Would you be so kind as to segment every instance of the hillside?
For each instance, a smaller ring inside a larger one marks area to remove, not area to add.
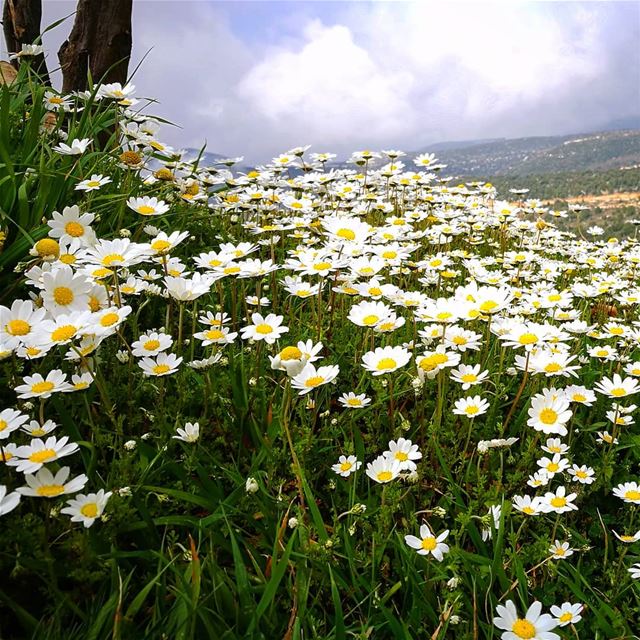
[[[504,139],[481,142],[467,142],[463,147],[453,147],[451,143],[440,143],[432,145],[423,151],[436,151],[440,161],[447,164],[447,173],[469,177],[505,176],[561,172],[599,171],[620,168],[640,164],[640,130],[619,130],[561,136]]]

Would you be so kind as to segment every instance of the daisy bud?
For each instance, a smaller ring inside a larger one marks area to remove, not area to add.
[[[288,521],[288,527],[292,529],[293,529],[297,527],[299,523],[298,519],[295,517],[291,517]]]
[[[130,440],[124,443],[124,448],[129,451],[131,451],[135,449],[137,445],[136,441],[134,440]]]
[[[250,477],[246,480],[245,487],[245,491],[250,494],[256,493],[258,491],[259,487],[258,483],[257,482],[254,477]]]

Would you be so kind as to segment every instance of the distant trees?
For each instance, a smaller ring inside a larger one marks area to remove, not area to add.
[[[126,82],[132,46],[132,0],[78,0],[73,27],[67,39],[60,48],[58,55],[63,76],[63,93],[87,89],[89,72],[94,82]],[[42,0],[5,0],[3,10],[3,32],[9,52],[19,52],[24,44],[33,44],[41,37]],[[44,56],[36,56],[31,65],[48,81],[49,76]]]

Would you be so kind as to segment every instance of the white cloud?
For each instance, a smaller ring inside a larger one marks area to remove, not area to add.
[[[182,125],[183,129],[165,129],[165,138],[175,146],[197,146],[206,138],[210,150],[262,159],[299,144],[313,144],[316,149],[347,153],[355,148],[392,146],[412,150],[434,140],[545,134],[585,130],[614,118],[640,112],[640,52],[636,46],[640,33],[640,6],[634,3],[550,2],[365,2],[315,5],[194,2],[134,2],[134,65],[148,49],[152,50],[134,80],[141,94],[155,97],[161,102],[149,110]],[[45,22],[64,15],[74,2],[46,2]],[[57,42],[51,35],[51,60],[71,24],[58,28]],[[258,9],[271,19],[264,25],[252,13]]]

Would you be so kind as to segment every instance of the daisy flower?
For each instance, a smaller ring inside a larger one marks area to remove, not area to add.
[[[614,529],[613,532],[617,539],[623,542],[628,544],[637,542],[640,538],[640,529],[633,535],[618,534]]]
[[[131,347],[134,356],[143,357],[152,357],[157,355],[161,352],[166,350],[172,346],[173,340],[171,336],[167,334],[152,331],[148,333],[140,335],[139,339],[132,343]]]
[[[344,394],[337,399],[339,403],[346,408],[353,409],[363,408],[371,403],[371,399],[364,394],[356,394],[353,392],[349,392]]]
[[[37,373],[32,376],[25,376],[23,380],[23,384],[19,385],[14,389],[20,399],[37,398],[49,398],[53,393],[70,391],[70,386],[65,375],[61,370],[55,369],[48,372],[45,379],[41,374]]]
[[[444,541],[449,534],[449,530],[445,530],[437,536],[433,533],[428,524],[424,523],[420,528],[419,532],[420,538],[413,535],[406,535],[404,539],[406,544],[410,547],[416,550],[419,555],[427,555],[431,554],[437,561],[442,562],[445,554],[449,552],[449,546]]]
[[[564,396],[559,396],[555,398],[547,397],[538,394],[531,399],[531,406],[528,412],[529,417],[527,424],[536,430],[548,434],[552,434],[567,435],[568,432],[565,425],[573,415],[569,407],[569,403]]]
[[[362,366],[373,375],[377,376],[390,373],[406,365],[411,358],[410,352],[406,349],[400,346],[391,347],[390,345],[385,347],[378,347],[373,351],[369,351],[362,356]]]
[[[67,482],[70,472],[70,467],[63,467],[57,471],[55,475],[47,468],[43,467],[34,474],[27,473],[25,476],[26,486],[16,489],[20,494],[32,497],[40,497],[53,498],[63,494],[75,493],[79,491],[84,487],[88,480],[87,476],[82,474],[68,481]]]
[[[561,542],[556,539],[549,549],[549,553],[551,554],[551,558],[556,559],[564,559],[572,555],[574,551],[570,546],[569,542]]]
[[[563,513],[579,509],[573,502],[578,494],[574,493],[566,494],[566,488],[563,486],[559,486],[555,492],[546,492],[543,498],[544,511],[548,512]]]
[[[361,468],[362,462],[357,460],[356,456],[352,455],[348,456],[340,455],[338,462],[331,467],[335,473],[343,477],[347,477]]]
[[[332,382],[338,375],[340,370],[338,365],[321,366],[317,368],[311,363],[307,363],[301,371],[291,379],[291,384],[292,388],[297,389],[300,396],[304,395],[312,391],[318,387]]]
[[[176,372],[183,360],[183,357],[178,357],[174,354],[167,354],[162,351],[156,358],[144,357],[138,361],[138,365],[142,369],[145,376],[154,376],[158,377],[163,376],[170,375]]]
[[[105,492],[101,489],[96,493],[86,494],[88,495],[80,494],[74,498],[67,501],[68,506],[61,509],[61,513],[71,516],[71,522],[82,522],[85,528],[89,528],[102,514],[107,503],[113,492]]]
[[[620,484],[613,489],[613,494],[627,503],[640,504],[640,486],[636,481],[631,481]]]
[[[375,482],[384,484],[393,480],[397,477],[400,471],[400,462],[392,458],[382,455],[371,462],[367,463],[366,474]]]
[[[544,457],[537,461],[537,465],[546,472],[549,478],[553,478],[556,473],[561,473],[569,467],[569,462],[566,458],[562,458],[561,454],[555,453],[551,459]]]
[[[241,328],[241,338],[245,340],[250,339],[258,341],[263,340],[269,344],[273,344],[278,339],[285,333],[289,331],[288,327],[281,325],[285,317],[272,314],[263,317],[260,313],[256,312],[251,315],[252,324],[245,327]]]
[[[170,207],[165,202],[154,197],[145,196],[136,198],[134,197],[129,198],[126,203],[129,208],[138,213],[145,216],[154,216],[166,213]]]
[[[582,619],[581,614],[584,608],[584,606],[580,603],[573,604],[569,602],[565,602],[560,607],[553,605],[550,609],[551,613],[560,627],[566,626],[570,624],[574,624],[578,622]]]
[[[497,616],[493,618],[493,624],[499,629],[504,630],[501,636],[502,640],[560,640],[560,636],[552,631],[558,624],[550,614],[541,614],[542,604],[537,601],[530,606],[523,618],[519,617],[514,602],[508,599],[504,606],[497,605],[496,610]]]
[[[623,397],[637,393],[640,391],[640,384],[637,379],[630,377],[622,379],[620,375],[616,373],[611,379],[606,377],[595,384],[595,390],[604,395],[614,398],[618,398]]]
[[[451,371],[451,379],[462,385],[462,389],[466,391],[473,385],[480,384],[486,379],[489,373],[487,370],[480,371],[480,363],[472,366],[461,364],[458,368]]]
[[[62,155],[82,155],[87,149],[92,140],[87,138],[88,139],[74,139],[70,145],[62,142],[52,148],[52,150]]]
[[[12,304],[10,308],[0,305],[0,338],[6,349],[14,349],[20,345],[29,341],[33,336],[34,331],[44,319],[47,313],[44,308],[35,308],[31,300],[15,300]]]
[[[76,185],[74,190],[90,191],[99,190],[103,186],[108,183],[113,182],[110,177],[99,174],[92,174],[91,178],[83,180]]]
[[[223,327],[219,328],[211,328],[194,334],[194,338],[202,341],[202,346],[205,347],[214,344],[224,345],[232,343],[238,335],[237,331],[232,333],[228,327]]]
[[[195,443],[199,439],[200,431],[200,426],[198,422],[190,423],[192,422],[187,422],[184,428],[177,428],[176,431],[178,435],[172,436],[173,439],[177,439],[181,440],[186,443]]]
[[[474,396],[470,396],[457,400],[454,404],[453,414],[466,416],[472,419],[487,412],[490,406],[489,402],[478,395]]]
[[[33,438],[41,438],[47,435],[57,428],[59,426],[52,420],[47,420],[41,425],[37,420],[33,420],[27,425],[23,426],[21,430],[29,435]]]
[[[594,469],[585,465],[579,466],[573,463],[572,467],[567,470],[567,473],[571,476],[573,480],[582,484],[592,484],[595,480],[595,473]]]
[[[64,207],[62,214],[56,211],[52,212],[52,219],[47,222],[51,230],[48,234],[53,238],[59,238],[61,241],[65,239],[77,239],[85,246],[92,244],[95,239],[95,234],[90,225],[91,225],[95,218],[95,214],[91,213],[80,213],[80,208],[76,205]]]
[[[400,471],[415,471],[417,467],[414,461],[422,458],[422,454],[418,449],[418,445],[407,439],[400,438],[396,441],[392,440],[389,443],[389,450],[384,452],[383,455],[399,462],[400,464]]]
[[[563,454],[569,451],[569,446],[561,441],[559,438],[547,438],[545,445],[541,446],[542,450],[552,454]]]
[[[68,443],[69,439],[66,435],[58,440],[55,436],[50,436],[44,441],[39,438],[33,439],[29,445],[18,446],[15,450],[15,455],[6,464],[17,467],[17,471],[29,474],[33,473],[41,469],[44,465],[76,452],[79,448],[75,442]]]
[[[541,498],[537,497],[533,497],[528,495],[520,496],[517,495],[513,497],[512,503],[515,509],[529,516],[536,515],[543,513]]]
[[[0,440],[8,438],[12,432],[20,428],[29,418],[29,417],[16,410],[8,408],[1,411],[0,414]]]

